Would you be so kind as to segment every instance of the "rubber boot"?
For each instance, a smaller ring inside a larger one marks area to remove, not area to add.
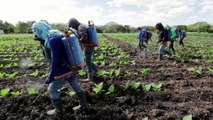
[[[47,111],[47,115],[56,115],[54,114],[58,115],[62,115],[63,113],[63,107],[62,103],[60,99],[54,99],[56,100],[51,99],[52,102],[55,108],[55,109]]]
[[[93,73],[89,73],[87,79],[86,79],[81,80],[84,82],[93,81]]]
[[[166,51],[164,52],[170,56],[173,54],[169,51]]]
[[[88,106],[87,100],[86,99],[85,92],[83,91],[79,93],[77,93],[77,94],[79,101],[79,105],[75,107],[73,107],[73,110],[77,110],[83,108],[87,108]]]
[[[162,59],[162,55],[159,55],[158,57],[158,61],[161,61]]]

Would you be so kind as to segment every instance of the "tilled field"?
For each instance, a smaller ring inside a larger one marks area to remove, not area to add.
[[[171,58],[165,57],[162,62],[157,61],[157,55],[149,53],[145,59],[142,57],[137,56],[135,48],[122,42],[116,40],[104,35],[111,43],[115,44],[129,54],[130,56],[121,60],[126,61],[135,61],[135,65],[122,65],[110,66],[106,64],[105,66],[98,66],[99,70],[120,69],[121,73],[119,76],[103,76],[105,77],[96,76],[94,81],[85,83],[81,82],[84,77],[79,77],[80,84],[85,90],[88,101],[90,105],[89,108],[73,112],[72,107],[78,105],[78,102],[76,96],[72,97],[68,94],[69,88],[66,84],[61,91],[61,97],[64,104],[64,113],[63,120],[72,120],[76,119],[81,120],[140,120],[145,117],[147,117],[151,120],[181,120],[184,116],[192,114],[194,120],[212,120],[213,118],[213,73],[208,72],[208,68],[213,68],[213,64],[205,62],[206,60],[201,58],[198,63],[193,62],[179,62],[178,58]],[[0,88],[6,88],[8,87],[12,90],[17,90],[22,91],[22,95],[18,96],[14,96],[10,95],[5,97],[0,97],[0,120],[55,120],[59,119],[58,116],[47,116],[46,111],[53,108],[49,96],[45,94],[48,86],[43,84],[44,77],[34,78],[26,74],[31,73],[35,70],[31,68],[21,70],[21,75],[14,78],[10,78],[0,79]],[[142,84],[157,83],[162,85],[161,91],[143,91],[141,87],[137,91],[131,88],[125,91],[121,85],[128,81],[136,81]],[[104,82],[104,90],[107,90],[112,83],[116,87],[116,92],[112,94],[108,95],[104,93],[97,95],[93,90],[94,85],[99,83]],[[24,90],[29,87],[33,86],[39,88],[41,94],[35,95],[28,95]],[[201,75],[191,72],[187,68],[192,67],[202,67],[203,70]],[[42,66],[36,68],[43,74],[49,66],[45,64]],[[7,72],[21,69],[18,67],[13,67],[9,69],[1,68],[1,71]],[[147,75],[143,75],[138,71],[143,68],[148,68],[149,71]],[[128,75],[127,76],[126,71],[131,71],[136,74]],[[109,59],[107,62],[109,64],[114,61]]]

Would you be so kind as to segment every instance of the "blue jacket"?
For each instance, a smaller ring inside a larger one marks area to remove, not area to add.
[[[49,76],[49,78],[53,80],[55,76],[58,76],[68,72],[72,70],[68,67],[67,63],[69,63],[68,60],[67,54],[66,53],[65,48],[63,44],[61,38],[62,40],[63,36],[59,36],[57,37],[53,37],[49,39],[49,43],[51,51],[51,55],[52,61],[51,68]]]
[[[138,36],[140,41],[143,41],[144,40],[146,36],[146,32],[144,30],[140,30],[138,34],[140,34]]]

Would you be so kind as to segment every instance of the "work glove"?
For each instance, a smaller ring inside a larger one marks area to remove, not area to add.
[[[52,79],[49,77],[48,76],[45,80],[45,84],[49,84],[54,80]]]

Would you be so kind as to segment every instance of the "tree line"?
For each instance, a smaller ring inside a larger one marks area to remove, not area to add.
[[[35,21],[28,21],[26,22],[20,21],[15,25],[12,24],[6,21],[4,23],[1,19],[0,22],[0,30],[3,30],[5,34],[14,33],[32,33],[31,27],[34,22]],[[122,25],[115,23],[111,24],[107,24],[102,26],[96,26],[97,32],[100,33],[130,33],[137,32],[136,28],[128,25]],[[185,30],[188,32],[206,32],[213,33],[213,25],[210,24],[206,22],[197,22],[197,23],[189,25],[177,25],[172,27],[177,27],[181,29],[181,30]],[[62,24],[49,24],[55,29],[57,29],[63,31],[67,26],[67,24],[66,24],[60,23]],[[155,27],[153,26],[142,26],[145,28],[150,31],[155,31]]]

